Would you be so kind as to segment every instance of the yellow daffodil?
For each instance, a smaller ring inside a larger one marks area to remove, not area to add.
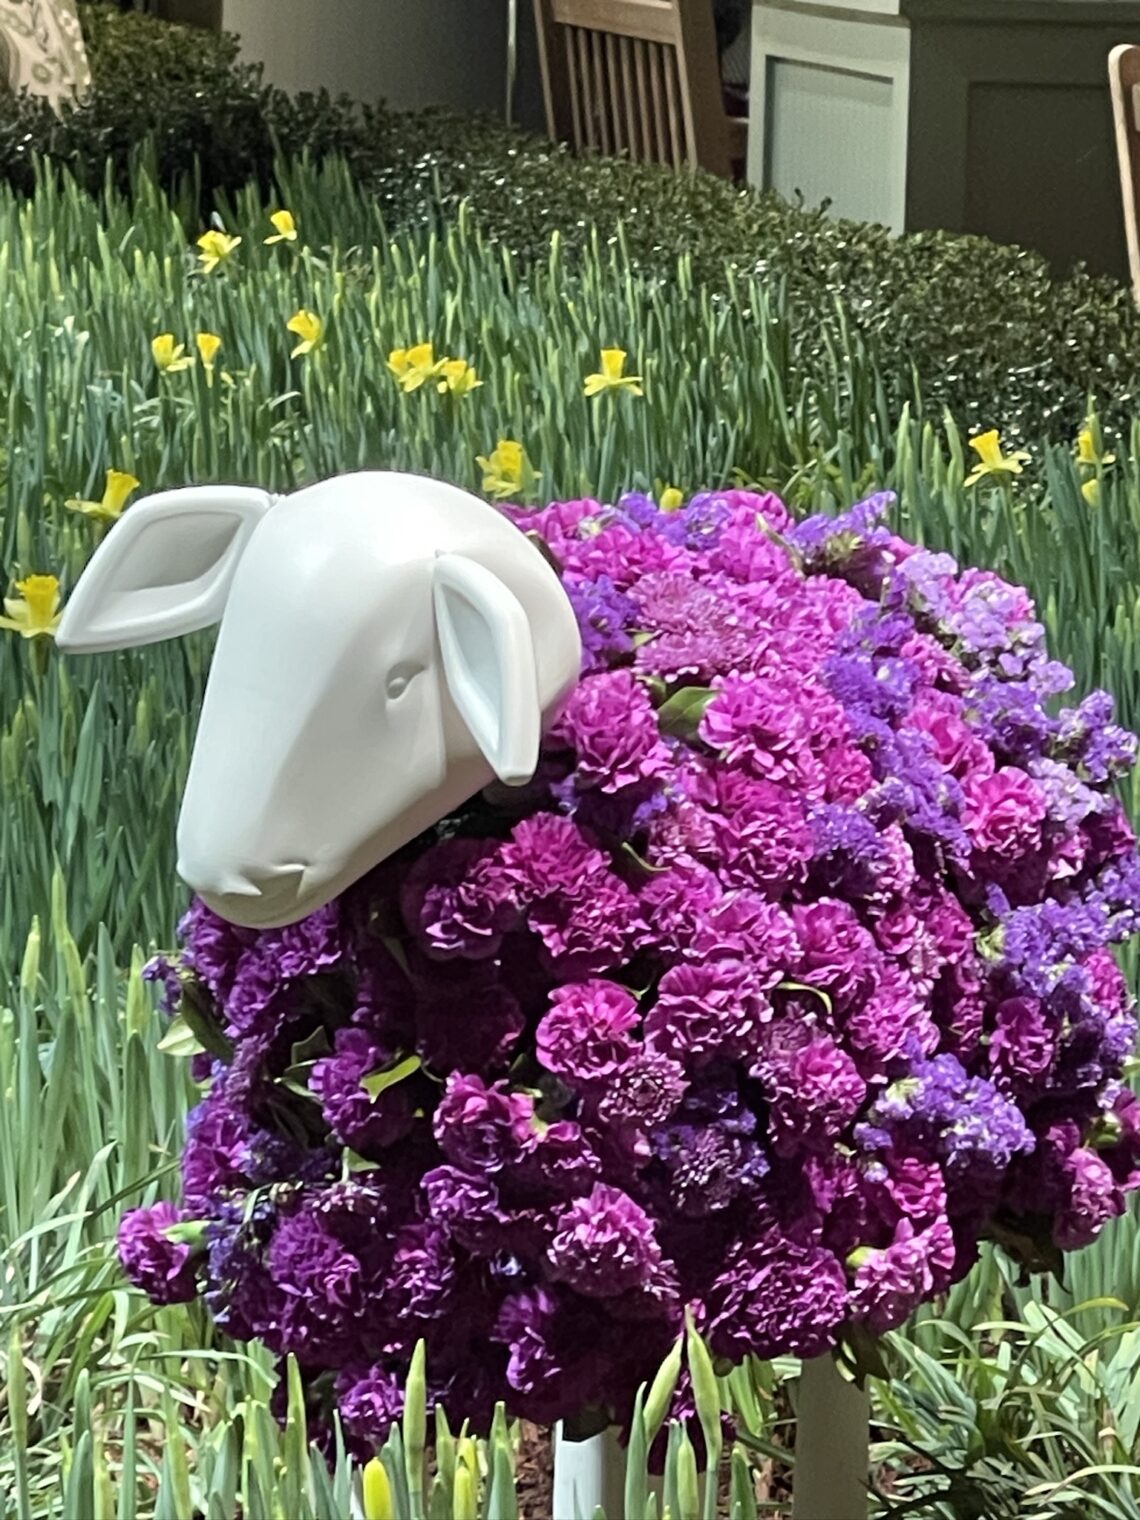
[[[489,456],[478,456],[476,461],[484,473],[482,487],[485,493],[496,500],[504,500],[531,488],[542,477],[531,468],[522,444],[515,440],[501,439]]]
[[[112,522],[118,519],[127,505],[130,497],[140,484],[137,478],[128,473],[111,469],[107,471],[105,489],[102,499],[97,502],[72,498],[65,502],[66,507],[100,521]]]
[[[314,312],[302,308],[294,314],[286,324],[287,330],[296,335],[300,340],[290,355],[294,358],[309,354],[317,347],[323,335],[323,322]]]
[[[30,640],[39,637],[53,638],[61,621],[60,604],[60,581],[53,575],[33,574],[14,584],[18,597],[5,598],[3,604],[6,616],[0,618],[0,627],[19,633],[22,638]]]
[[[1077,442],[1076,457],[1079,465],[1093,468],[1115,462],[1115,456],[1111,454],[1102,455],[1098,447],[1096,438],[1092,427],[1086,425],[1079,433]]]
[[[270,215],[270,221],[276,232],[264,240],[267,245],[272,245],[283,241],[296,242],[298,235],[294,215],[288,210],[282,209]]]
[[[1081,493],[1085,500],[1090,506],[1099,507],[1101,500],[1100,480],[1095,476],[1083,482],[1081,486]]]
[[[659,503],[660,509],[664,512],[673,512],[679,510],[684,502],[684,493],[676,487],[669,487],[662,491]]]
[[[213,371],[217,355],[222,344],[222,340],[218,335],[206,332],[197,333],[196,345],[201,362],[207,371]]]
[[[1031,457],[1027,451],[1016,450],[1007,455],[1002,452],[998,430],[991,430],[971,439],[970,446],[978,456],[980,462],[963,482],[968,488],[988,476],[1004,477],[1021,474],[1024,465]]]
[[[166,333],[155,337],[151,345],[154,361],[159,370],[166,373],[176,373],[192,367],[195,361],[192,356],[187,356],[184,344],[176,344],[173,334]]]
[[[401,388],[407,393],[418,389],[430,380],[438,379],[446,361],[436,361],[434,357],[434,346],[430,342],[416,345],[410,348],[393,350],[389,355],[388,366]]]
[[[200,250],[198,257],[204,274],[209,275],[221,264],[231,258],[242,241],[241,236],[233,236],[217,230],[210,230],[197,239],[197,245]]]
[[[437,388],[441,394],[450,393],[459,397],[465,396],[484,383],[478,379],[475,369],[465,360],[456,359],[443,362],[440,371],[441,376]]]
[[[640,376],[625,376],[623,372],[627,356],[626,351],[617,348],[601,349],[600,359],[601,371],[585,376],[584,389],[586,397],[596,396],[604,391],[626,389],[636,396],[643,395]]]

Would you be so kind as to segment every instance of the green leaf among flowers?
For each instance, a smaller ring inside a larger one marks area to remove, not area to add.
[[[361,1085],[371,1098],[377,1098],[384,1092],[418,1071],[422,1064],[420,1057],[412,1055],[404,1058],[387,1067],[363,1077]]]
[[[670,736],[688,740],[696,737],[703,717],[715,694],[712,688],[694,686],[681,688],[666,700],[657,713],[659,725],[662,733]]]

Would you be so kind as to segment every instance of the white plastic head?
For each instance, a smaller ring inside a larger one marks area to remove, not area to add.
[[[509,786],[526,783],[535,772],[543,727],[553,720],[577,680],[582,650],[574,612],[555,572],[532,543],[498,510],[453,486],[408,474],[363,473],[338,477],[282,499],[241,487],[194,487],[153,496],[130,508],[99,546],[69,600],[57,639],[63,650],[100,652],[140,645],[221,623],[178,825],[179,873],[210,907],[233,923],[259,929],[304,918],[497,777]]]

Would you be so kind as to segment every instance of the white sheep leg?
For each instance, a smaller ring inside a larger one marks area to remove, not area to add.
[[[583,1441],[571,1441],[564,1438],[561,1424],[555,1427],[554,1446],[553,1520],[591,1520],[597,1508],[601,1507],[609,1520],[621,1520],[624,1510],[625,1461],[615,1428]]]
[[[830,1355],[804,1362],[795,1397],[797,1423],[793,1509],[793,1520],[867,1520],[869,1467],[869,1404],[867,1395],[843,1379]]]

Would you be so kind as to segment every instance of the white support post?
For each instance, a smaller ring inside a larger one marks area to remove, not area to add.
[[[795,1397],[797,1424],[796,1430],[793,1520],[867,1520],[869,1500],[869,1402],[866,1394],[843,1379],[830,1355],[804,1362]]]
[[[567,1441],[561,1423],[555,1427],[554,1446],[553,1520],[591,1520],[599,1506],[609,1520],[620,1520],[624,1513],[624,1490],[625,1460],[615,1427],[584,1441]]]

